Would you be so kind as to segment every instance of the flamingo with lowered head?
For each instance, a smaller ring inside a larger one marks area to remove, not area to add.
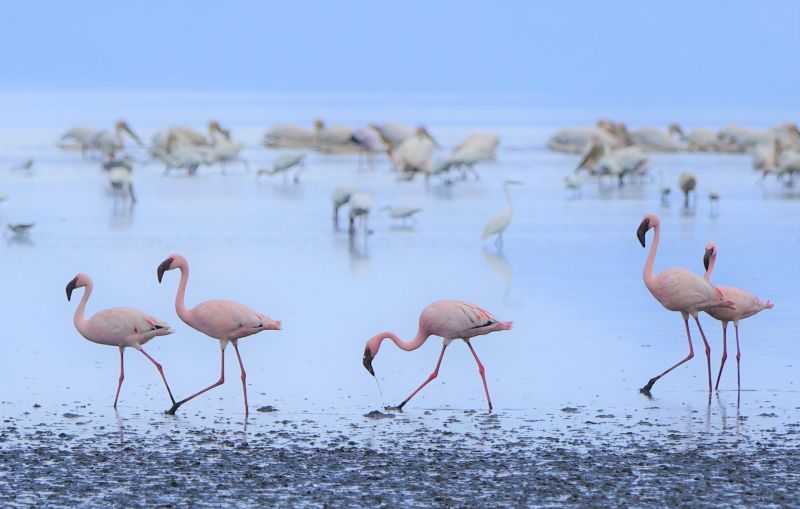
[[[240,367],[246,417],[249,413],[246,385],[246,374],[238,348],[238,340],[265,330],[280,330],[282,324],[237,302],[226,300],[212,300],[201,303],[190,309],[186,308],[184,300],[189,273],[188,263],[181,254],[172,254],[157,267],[157,276],[160,284],[164,273],[169,270],[179,269],[181,274],[175,302],[176,311],[179,317],[189,326],[219,341],[221,349],[221,373],[218,381],[182,400],[175,403],[166,413],[172,415],[184,404],[194,398],[224,383],[224,357],[226,345],[230,342],[235,349]]]
[[[727,298],[734,302],[736,308],[716,307],[704,311],[721,322],[723,331],[723,350],[720,367],[715,387],[717,391],[727,355],[727,341],[726,334],[728,323],[733,320],[736,334],[737,387],[740,391],[740,361],[741,355],[740,351],[738,326],[740,320],[750,317],[765,309],[770,309],[774,306],[770,300],[762,301],[749,292],[738,288],[725,286],[718,286],[719,290],[723,292]],[[714,268],[717,254],[715,243],[709,243],[706,247],[703,262],[706,269],[704,280],[709,281]]]
[[[645,247],[646,234],[651,228],[655,231],[652,244],[642,272],[645,285],[652,295],[668,310],[681,312],[685,325],[689,347],[689,354],[682,360],[659,375],[650,379],[640,391],[649,397],[651,388],[661,377],[694,357],[693,347],[688,322],[689,314],[694,318],[704,343],[707,360],[709,393],[712,388],[711,381],[710,348],[698,318],[698,313],[714,308],[723,307],[734,308],[734,303],[726,298],[721,291],[699,276],[683,268],[666,268],[658,274],[653,274],[653,266],[660,238],[660,220],[655,214],[646,214],[638,227],[636,234],[642,246]]]
[[[84,316],[85,307],[93,289],[93,281],[87,274],[79,273],[66,286],[67,299],[71,300],[72,292],[77,288],[85,288],[83,296],[74,314],[74,324],[79,333],[88,340],[100,344],[118,347],[120,352],[120,374],[113,407],[116,408],[120,391],[124,378],[124,351],[126,347],[134,348],[140,352],[155,365],[165,385],[171,400],[175,404],[174,399],[164,374],[162,366],[143,350],[142,346],[154,337],[167,335],[173,332],[167,323],[134,308],[120,307],[107,309],[99,312],[87,320]]]
[[[455,300],[441,300],[432,303],[425,307],[420,315],[418,331],[415,337],[409,341],[404,341],[392,332],[382,332],[369,339],[366,344],[362,363],[369,373],[375,376],[372,364],[384,339],[389,339],[405,352],[417,349],[431,336],[443,337],[443,345],[435,369],[421,385],[395,408],[400,410],[426,385],[437,376],[446,349],[453,340],[462,339],[467,345],[476,360],[483,383],[489,410],[493,409],[485,377],[485,370],[470,341],[473,337],[512,328],[512,322],[500,322],[489,312],[475,305]]]

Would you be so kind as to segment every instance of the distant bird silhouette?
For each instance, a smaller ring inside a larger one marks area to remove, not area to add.
[[[694,194],[696,187],[697,183],[695,175],[691,172],[686,171],[681,174],[679,178],[678,184],[680,188],[684,195],[684,207],[687,208],[689,207],[689,192]],[[693,200],[693,205],[696,201],[696,195]]]

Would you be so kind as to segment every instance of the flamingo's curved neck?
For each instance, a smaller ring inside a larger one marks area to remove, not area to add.
[[[189,319],[189,311],[185,305],[185,293],[189,275],[189,269],[188,264],[183,264],[179,266],[181,277],[176,295],[175,304],[176,312],[183,321],[188,323]]]
[[[714,268],[716,257],[716,253],[713,253],[710,258],[709,261],[708,267],[704,275],[705,280],[710,282],[710,279]]]
[[[384,332],[377,335],[378,341],[378,348],[381,342],[386,339],[390,339],[399,348],[405,351],[411,351],[418,348],[426,341],[429,336],[421,328],[411,341],[404,341],[395,334],[391,332]]]
[[[660,239],[660,224],[656,223],[654,227],[654,235],[650,250],[643,270],[643,278],[648,287],[654,282],[653,269],[654,263]]]
[[[93,284],[91,281],[85,286],[83,295],[74,315],[74,324],[76,328],[81,332],[83,332],[86,322],[84,315],[86,305],[89,298],[92,292],[93,288]]]

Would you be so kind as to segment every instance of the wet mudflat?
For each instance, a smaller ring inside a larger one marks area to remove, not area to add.
[[[737,415],[735,407],[715,400],[705,411],[692,411],[692,417],[673,422],[655,405],[646,410],[650,415],[619,415],[600,409],[565,407],[554,412],[540,411],[541,419],[528,419],[525,412],[488,413],[472,410],[420,410],[395,415],[377,411],[370,416],[339,415],[322,419],[310,414],[285,415],[279,410],[255,414],[244,427],[241,417],[221,417],[201,426],[180,418],[97,415],[86,407],[57,416],[46,426],[30,413],[17,419],[5,419],[0,434],[0,503],[5,506],[78,505],[85,507],[212,507],[220,505],[306,507],[462,507],[573,506],[577,507],[720,506],[784,507],[797,506],[796,493],[800,485],[799,424],[783,424],[776,414]]]

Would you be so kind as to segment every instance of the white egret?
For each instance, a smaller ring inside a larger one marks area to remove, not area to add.
[[[665,131],[659,128],[653,127],[644,127],[630,131],[630,135],[631,139],[635,145],[647,151],[662,152],[674,152],[680,150],[681,147],[673,135],[676,134],[683,138],[683,132],[677,123],[671,123]]]
[[[514,185],[522,185],[520,181],[509,180],[504,182],[503,189],[507,199],[507,207],[496,216],[489,221],[485,226],[483,230],[482,237],[484,239],[492,235],[497,235],[495,243],[499,248],[502,244],[502,234],[512,221],[513,212],[512,201],[509,186]]]

